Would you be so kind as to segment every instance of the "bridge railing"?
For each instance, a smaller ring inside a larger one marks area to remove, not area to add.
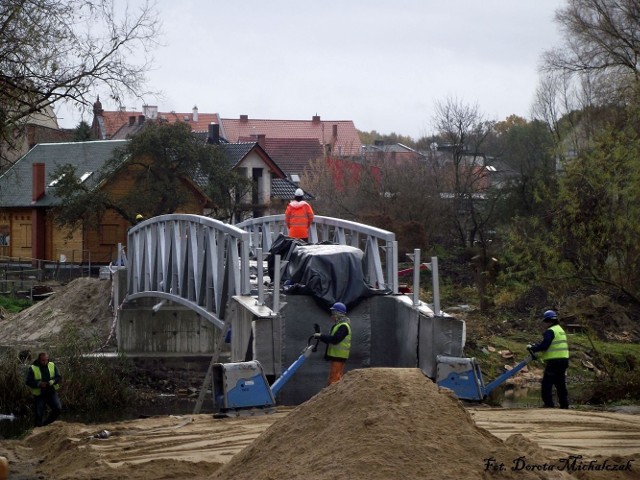
[[[154,217],[130,229],[128,235],[128,264],[127,299],[155,297],[163,301],[167,300],[187,306],[209,320],[220,329],[224,327],[224,312],[229,298],[234,295],[250,295],[249,247],[250,237],[248,232],[235,226],[202,216],[187,214],[172,214]]]
[[[383,289],[387,288],[398,294],[398,261],[397,244],[394,233],[364,224],[330,217],[315,216],[309,232],[309,243],[317,243],[325,241],[361,248],[365,255],[365,279],[372,286]],[[249,219],[235,225],[250,233],[249,243],[252,254],[260,247],[265,253],[270,250],[276,238],[281,234],[287,235],[284,214]]]

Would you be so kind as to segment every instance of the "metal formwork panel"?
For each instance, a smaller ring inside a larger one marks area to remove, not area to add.
[[[417,357],[419,337],[419,315],[415,308],[407,301],[405,296],[397,296],[389,295],[370,298],[372,322],[372,366],[379,367],[414,368],[418,367],[418,361]]]
[[[280,352],[281,370],[285,369],[297,359],[306,345],[308,339],[314,332],[314,323],[318,323],[323,333],[329,333],[332,323],[329,312],[319,307],[312,297],[304,295],[290,295],[282,298],[284,302],[280,311],[280,326],[281,348]],[[278,396],[278,403],[285,405],[296,405],[307,400],[324,388],[327,383],[329,364],[324,358],[326,344],[320,343],[318,350],[310,356],[291,379],[284,386]],[[352,346],[350,358],[344,370],[371,367],[371,331],[368,301],[364,301],[347,314],[351,320],[352,336]],[[262,340],[256,337],[257,342]]]
[[[451,317],[433,317],[431,310],[424,305],[417,307],[413,305],[411,298],[405,295],[381,295],[364,299],[348,313],[352,329],[352,349],[345,370],[373,367],[408,368],[421,368],[428,376],[435,378],[436,357],[441,354],[460,356],[464,345],[464,322]],[[314,330],[313,323],[319,323],[322,333],[328,333],[332,324],[329,313],[317,305],[311,296],[301,295],[284,295],[277,321],[269,322],[258,320],[254,322],[254,358],[267,366],[267,374],[274,378],[297,359]],[[296,373],[285,385],[278,396],[278,403],[285,405],[296,405],[309,399],[324,388],[327,382],[329,363],[324,360],[325,344],[320,343],[319,349],[309,357]]]

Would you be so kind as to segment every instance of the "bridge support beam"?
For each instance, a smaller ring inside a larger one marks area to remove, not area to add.
[[[118,351],[127,354],[154,353],[209,354],[213,351],[215,343],[220,332],[211,322],[203,318],[188,308],[178,305],[165,304],[157,311],[153,310],[154,302],[147,299],[143,302],[139,300],[136,304],[127,303],[120,312],[118,323]]]

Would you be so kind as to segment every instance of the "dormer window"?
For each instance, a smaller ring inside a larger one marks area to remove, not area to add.
[[[57,178],[51,181],[48,186],[51,187],[53,187],[64,177],[65,173]]]
[[[80,183],[82,183],[86,181],[93,173],[94,172],[85,172],[80,178]],[[62,174],[62,175],[55,179],[50,182],[48,186],[50,187],[54,187],[65,175],[66,174]]]

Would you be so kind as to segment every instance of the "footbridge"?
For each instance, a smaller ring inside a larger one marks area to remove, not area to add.
[[[225,308],[232,296],[251,296],[251,276],[257,277],[258,256],[269,251],[277,236],[288,234],[283,215],[268,216],[249,220],[234,226],[203,216],[184,214],[174,214],[154,217],[132,228],[129,232],[127,250],[127,301],[142,299],[157,299],[156,312],[168,301],[189,308],[221,330],[224,326]],[[316,216],[310,231],[310,243],[329,242],[361,248],[364,252],[365,266],[365,278],[369,284],[398,293],[398,277],[397,244],[394,233],[362,224],[329,217]]]
[[[118,349],[124,353],[187,354],[207,354],[216,358],[224,347],[223,341],[230,329],[229,361],[260,360],[268,377],[275,378],[298,357],[316,322],[326,331],[330,329],[328,313],[309,296],[284,294],[280,288],[280,259],[277,255],[274,279],[264,277],[264,259],[278,237],[287,233],[283,215],[262,217],[231,225],[203,216],[183,214],[173,214],[151,218],[131,228],[128,235],[126,267],[120,275],[126,275],[126,287],[118,316]],[[348,368],[379,366],[416,367],[435,377],[435,355],[440,354],[458,356],[462,354],[465,332],[464,323],[441,312],[436,302],[431,306],[419,300],[417,290],[412,296],[400,294],[398,280],[398,249],[394,233],[371,226],[330,217],[316,216],[310,230],[309,244],[329,243],[354,247],[362,251],[362,268],[366,283],[387,293],[362,300],[349,314],[354,332],[352,352]],[[284,402],[294,404],[309,398],[325,383],[326,368],[319,354],[307,361],[306,376],[292,379],[280,395]],[[414,287],[419,285],[420,260],[418,249],[414,253]]]

